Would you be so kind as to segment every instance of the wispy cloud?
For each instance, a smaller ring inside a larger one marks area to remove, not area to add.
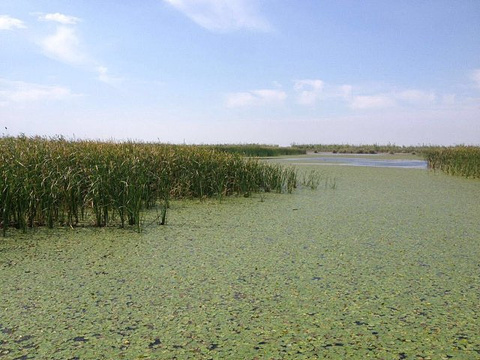
[[[81,20],[78,18],[73,16],[69,16],[64,14],[58,13],[50,13],[48,14],[42,14],[37,18],[41,21],[51,21],[60,23],[64,25],[73,25],[79,22]]]
[[[0,78],[0,106],[6,106],[12,103],[19,103],[54,100],[58,101],[80,96],[80,95],[72,93],[70,89],[62,86],[57,86],[43,85],[18,81],[13,81]]]
[[[247,92],[240,92],[228,94],[226,98],[226,106],[231,108],[240,107],[244,107],[257,106],[277,104],[281,103],[287,98],[287,94],[283,90],[263,89],[258,90],[254,90]]]
[[[409,89],[411,90],[406,90],[393,94],[393,97],[399,100],[412,104],[418,104],[418,105],[431,103],[435,101],[436,95],[432,92],[428,92],[420,90],[414,89]]]
[[[425,91],[417,89],[406,89],[408,90],[394,91],[384,93],[369,95],[357,95],[351,97],[350,107],[357,110],[376,109],[380,109],[392,107],[417,107],[428,106],[434,104],[437,98],[434,92]]]
[[[80,40],[75,29],[71,27],[63,26],[58,26],[54,34],[46,37],[40,42],[40,44],[44,52],[47,56],[57,60],[71,64],[78,65],[85,64],[88,60],[88,58],[84,51],[81,50],[80,45]]]
[[[107,67],[99,63],[91,57],[83,45],[79,34],[75,25],[82,20],[79,18],[59,13],[52,13],[50,14],[43,14],[38,17],[38,21],[50,21],[58,23],[54,33],[40,40],[39,44],[46,56],[58,61],[83,68],[89,71],[97,74],[97,80],[113,85],[120,84],[121,79],[110,75]]]
[[[338,89],[337,96],[347,99],[351,97],[353,86],[349,85],[342,85],[338,87]]]
[[[16,18],[14,18],[8,15],[0,15],[0,30],[11,30],[16,28],[23,29],[21,28],[26,28],[25,24],[20,20]]]
[[[256,7],[258,2],[251,0],[163,0],[183,13],[193,21],[199,25],[211,31],[229,31],[241,29],[245,29],[257,31],[270,31],[272,27],[267,20],[260,15]]]
[[[267,89],[233,93],[228,94],[226,98],[226,104],[229,108],[265,105],[284,102],[290,94],[297,104],[304,106],[311,106],[320,102],[328,108],[342,106],[358,111],[392,108],[416,109],[425,108],[441,104],[453,103],[455,99],[451,97],[439,97],[432,91],[426,91],[419,89],[395,89],[375,88],[373,92],[371,88],[355,87],[349,84],[339,85],[327,83],[319,79],[302,79],[293,82],[293,87],[284,91],[277,82],[277,89],[271,90]]]
[[[387,95],[369,95],[365,96],[353,96],[350,106],[354,109],[374,109],[391,107],[395,105],[395,101],[391,97]]]
[[[315,104],[318,99],[320,99],[321,94],[324,86],[324,82],[320,80],[316,79],[307,79],[295,81],[294,89],[297,93],[297,100],[299,104],[306,105],[311,105]]]
[[[98,80],[111,85],[117,85],[121,83],[122,79],[118,77],[115,77],[109,74],[109,71],[107,67],[103,66],[97,66],[96,70],[98,74]]]
[[[306,79],[294,81],[294,86],[293,88],[296,93],[297,104],[311,106],[316,104],[320,101],[339,101],[351,100],[351,96],[353,87],[347,84],[343,85],[328,84],[319,79]]]

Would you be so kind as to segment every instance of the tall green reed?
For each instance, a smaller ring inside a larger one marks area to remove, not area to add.
[[[166,213],[170,199],[221,197],[233,195],[246,195],[260,191],[292,192],[296,185],[296,171],[292,168],[284,168],[277,165],[265,164],[253,159],[245,159],[239,154],[203,147],[127,142],[121,143],[93,141],[69,141],[61,137],[51,138],[21,136],[0,138],[0,226],[5,233],[9,226],[25,230],[29,227],[62,225],[75,226],[80,223],[91,222],[97,226],[106,226],[114,224],[135,226],[140,231],[142,210],[158,206],[162,207],[162,223],[166,222]]]
[[[285,155],[297,155],[306,154],[306,150],[294,147],[284,147],[273,145],[251,144],[230,145],[224,144],[226,145],[204,145],[204,147],[210,148],[218,151],[222,151],[230,153],[234,153],[239,154],[244,156],[255,157],[269,157]]]
[[[451,175],[458,175],[471,178],[480,178],[480,147],[470,146],[457,146],[455,147],[448,147],[429,149],[423,152],[424,156],[427,161],[430,168],[436,170],[440,170]]]

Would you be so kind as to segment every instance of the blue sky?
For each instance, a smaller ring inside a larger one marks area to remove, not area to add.
[[[293,143],[331,143],[420,145],[480,144],[480,0],[335,1],[305,0],[91,0],[75,1],[53,0],[1,0],[0,8],[0,131],[7,135],[63,135],[68,138],[77,138],[157,141],[175,143],[264,143],[286,145]]]

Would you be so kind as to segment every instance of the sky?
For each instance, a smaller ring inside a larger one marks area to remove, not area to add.
[[[317,144],[480,145],[480,1],[476,0],[335,0],[88,0],[76,1],[54,0],[0,0],[0,135],[61,136],[71,139],[131,140],[194,144],[235,143],[290,144]]]

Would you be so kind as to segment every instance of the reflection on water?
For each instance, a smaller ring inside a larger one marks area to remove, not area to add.
[[[373,159],[359,158],[337,157],[312,157],[308,158],[291,158],[287,160],[297,162],[303,162],[308,161],[309,163],[328,164],[347,165],[356,166],[379,167],[408,168],[427,169],[427,162],[423,160],[413,160],[391,159],[392,160],[384,159]]]

